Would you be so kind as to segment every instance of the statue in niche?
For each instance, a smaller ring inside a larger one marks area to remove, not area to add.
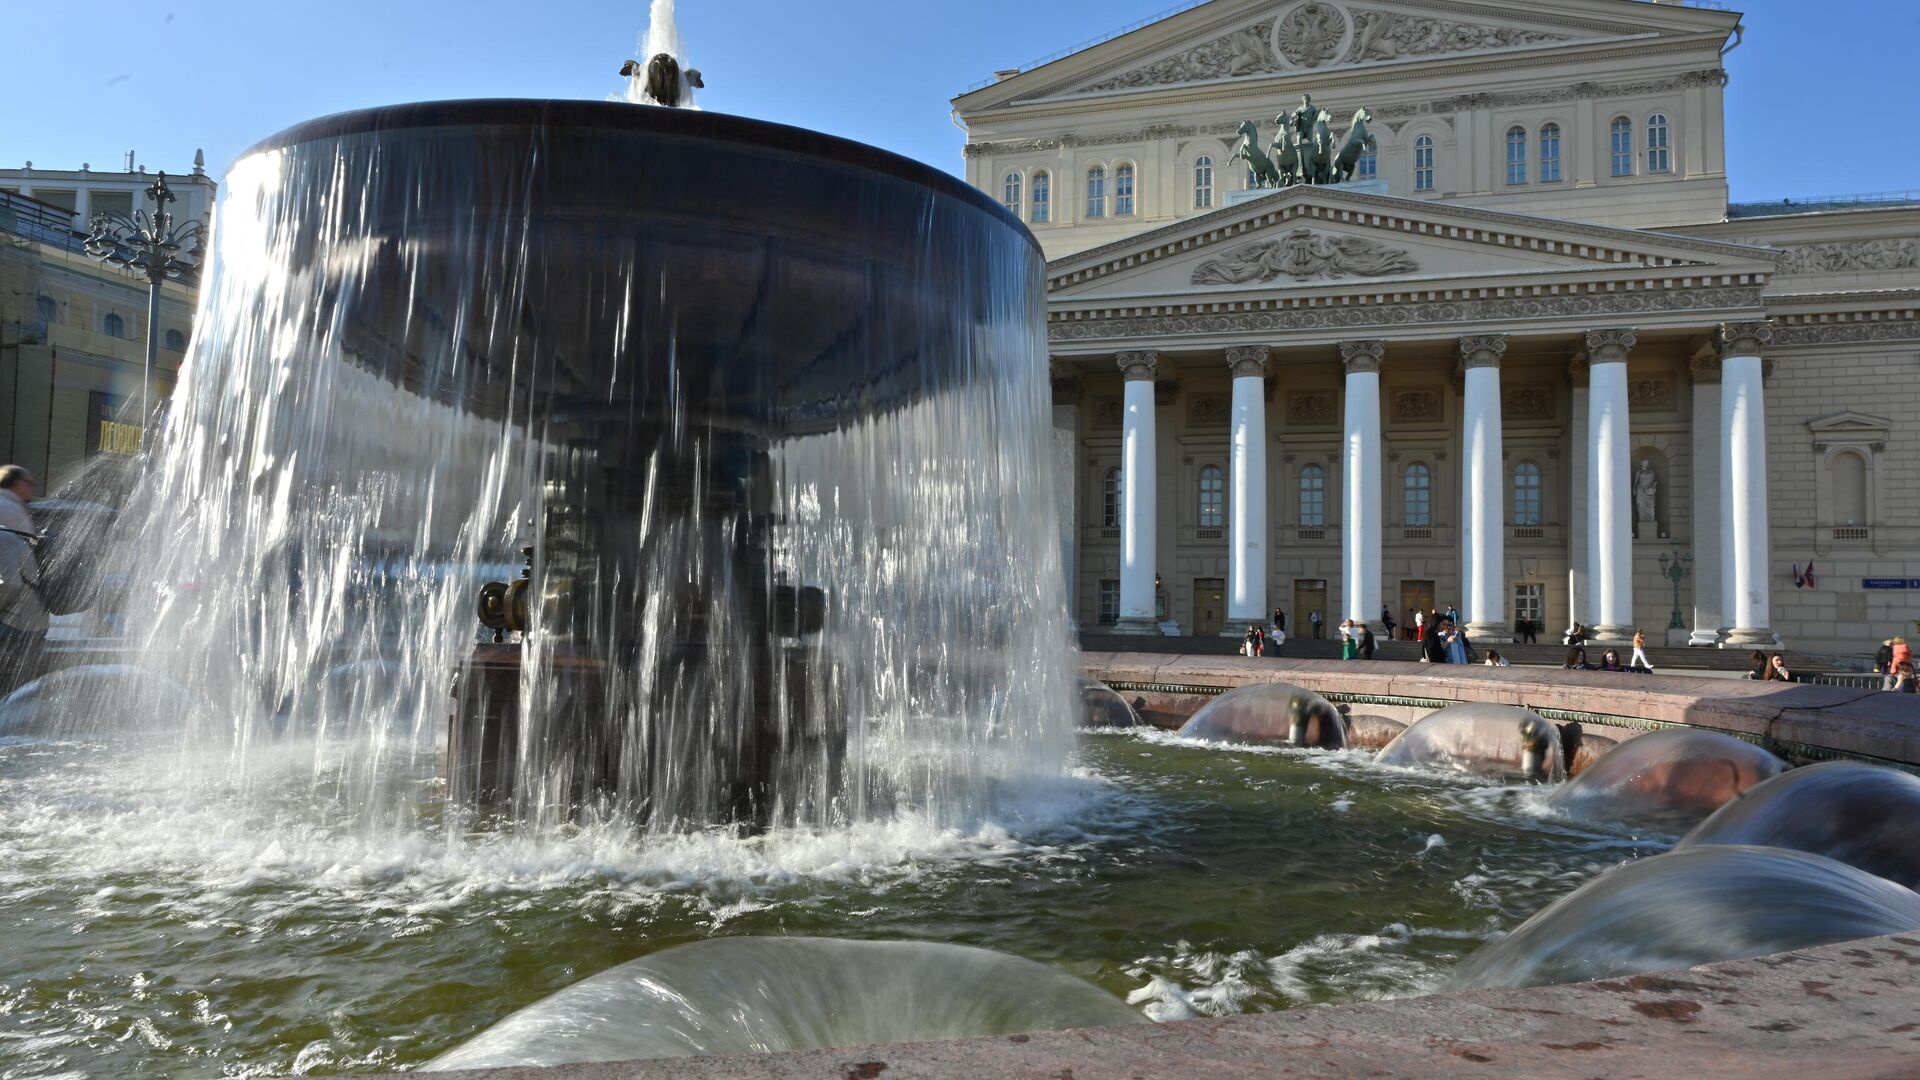
[[[1645,535],[1660,536],[1657,520],[1657,498],[1659,482],[1649,459],[1643,458],[1633,480],[1633,493],[1635,508],[1635,524],[1634,537],[1639,538]],[[1650,533],[1641,532],[1643,526],[1651,529]]]

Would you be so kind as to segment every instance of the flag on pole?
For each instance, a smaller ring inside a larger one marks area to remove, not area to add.
[[[1796,588],[1803,588],[1806,584],[1806,579],[1802,574],[1797,562],[1793,563],[1792,574],[1794,582]]]
[[[1806,586],[1810,588],[1817,587],[1813,561],[1811,559],[1805,571],[1804,577]]]

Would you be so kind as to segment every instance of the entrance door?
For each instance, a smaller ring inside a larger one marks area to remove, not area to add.
[[[1294,583],[1294,602],[1292,610],[1289,614],[1288,633],[1290,637],[1297,635],[1303,639],[1313,636],[1310,613],[1318,609],[1323,617],[1323,635],[1329,632],[1325,628],[1329,623],[1337,626],[1338,620],[1332,619],[1327,607],[1327,583],[1325,579],[1296,579]]]
[[[1430,580],[1402,580],[1400,590],[1400,610],[1396,616],[1401,622],[1400,632],[1403,637],[1411,637],[1415,627],[1414,612],[1432,613],[1435,602],[1434,582]]]
[[[1207,578],[1194,580],[1195,604],[1195,613],[1192,633],[1196,636],[1216,636],[1223,632],[1226,608],[1224,580]]]

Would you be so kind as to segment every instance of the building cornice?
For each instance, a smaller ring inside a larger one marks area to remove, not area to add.
[[[1227,241],[1239,240],[1252,231],[1300,219],[1364,226],[1385,232],[1399,232],[1413,238],[1464,239],[1493,246],[1591,259],[1594,265],[1673,266],[1733,260],[1771,269],[1778,257],[1773,250],[1704,239],[1650,234],[1642,231],[1562,221],[1506,212],[1320,187],[1295,186],[1266,197],[1183,220],[1052,261],[1047,268],[1049,292]],[[1469,237],[1456,232],[1468,224],[1494,227],[1468,230]],[[1701,256],[1696,260],[1679,259],[1675,251]],[[1582,244],[1581,239],[1603,242]]]

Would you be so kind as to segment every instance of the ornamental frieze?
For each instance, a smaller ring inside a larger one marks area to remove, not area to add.
[[[1634,410],[1672,411],[1675,400],[1675,390],[1673,381],[1665,377],[1644,377],[1631,380],[1628,387],[1629,407]]]
[[[1920,320],[1891,320],[1887,321],[1774,326],[1772,347],[1907,341],[1920,341]]]
[[[1780,271],[1784,274],[1808,274],[1881,271],[1911,269],[1920,266],[1920,243],[1912,239],[1870,239],[1868,240],[1790,245],[1781,245]]]
[[[1263,283],[1285,275],[1296,280],[1413,273],[1419,269],[1417,262],[1403,248],[1392,248],[1362,237],[1318,234],[1304,227],[1292,230],[1281,238],[1251,242],[1221,257],[1200,263],[1191,274],[1192,285]]]
[[[1473,93],[1421,102],[1380,105],[1369,109],[1379,122],[1399,122],[1418,116],[1444,116],[1463,111],[1552,104],[1578,100],[1635,96],[1669,92],[1690,87],[1724,85],[1728,76],[1722,68],[1692,70],[1677,77],[1612,84],[1582,82],[1559,88],[1505,93]],[[963,149],[966,157],[1047,152],[1065,147],[1114,145],[1211,135],[1226,137],[1237,133],[1238,121],[1203,125],[1163,124],[1135,129],[1086,135],[1072,133],[1037,139],[970,143]]]
[[[1302,330],[1512,321],[1548,318],[1611,317],[1630,314],[1760,307],[1760,287],[1718,287],[1553,297],[1513,297],[1358,306],[1344,308],[1322,307],[1261,311],[1049,321],[1049,339],[1067,341],[1191,335],[1221,335]],[[1916,336],[1909,322],[1907,336]]]
[[[1335,398],[1332,392],[1307,391],[1288,394],[1288,423],[1292,426],[1318,426],[1331,425],[1335,419]]]
[[[1397,391],[1393,396],[1392,419],[1397,422],[1439,421],[1443,419],[1443,392],[1436,386]]]
[[[1502,411],[1503,420],[1553,420],[1556,415],[1555,401],[1557,396],[1553,387],[1547,384],[1521,384],[1504,388]]]
[[[1492,27],[1376,10],[1363,10],[1355,13],[1356,34],[1346,62],[1359,63],[1399,59],[1404,57],[1439,55],[1569,40],[1566,35],[1503,27]]]

